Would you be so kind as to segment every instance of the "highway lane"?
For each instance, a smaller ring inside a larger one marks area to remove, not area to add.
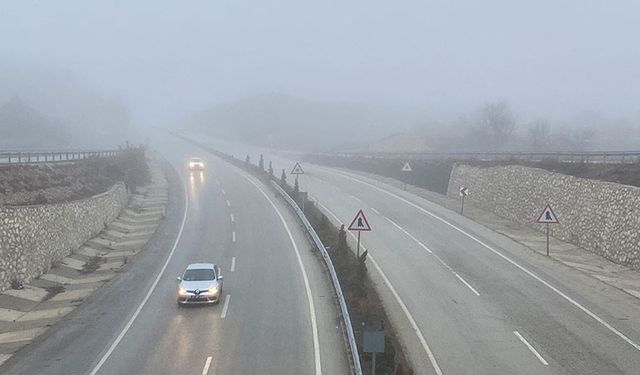
[[[395,322],[399,324],[410,349],[410,357],[421,369],[438,368],[444,373],[459,374],[491,373],[508,374],[635,374],[640,366],[640,352],[636,346],[640,339],[640,321],[638,300],[569,268],[531,253],[516,243],[452,212],[406,193],[354,174],[327,168],[303,164],[306,174],[300,178],[301,189],[307,191],[341,222],[348,222],[359,208],[365,208],[375,232],[363,235],[363,242],[396,292],[383,294],[386,300],[406,305],[406,312],[399,308],[390,308]],[[291,168],[294,160],[282,159],[262,149],[267,161],[274,160],[274,168]],[[428,349],[434,353],[434,361],[429,361],[425,348],[416,337],[409,320],[415,321],[418,332],[424,336]],[[260,150],[232,145],[226,149],[237,154],[250,153],[255,158]]]
[[[153,144],[178,170],[185,184],[188,208],[184,229],[171,257],[165,262],[177,236],[175,232],[143,252],[121,277],[129,279],[135,274],[134,283],[115,282],[98,291],[110,296],[105,302],[93,297],[80,315],[85,329],[78,320],[74,326],[76,336],[67,338],[73,345],[56,347],[61,341],[56,332],[64,332],[69,323],[64,319],[53,332],[14,362],[6,373],[36,373],[59,374],[79,373],[112,374],[349,374],[348,359],[341,331],[337,324],[338,315],[329,281],[320,262],[296,220],[281,202],[253,178],[238,169],[178,139],[159,136]],[[220,265],[225,280],[221,304],[210,306],[180,307],[175,303],[177,280],[188,263],[210,260]],[[204,173],[185,171],[189,156],[202,156],[207,164]],[[118,310],[118,316],[107,320],[100,315],[112,316],[110,310]],[[49,360],[45,362],[34,356],[44,353]],[[137,269],[137,264],[145,264],[145,270]],[[172,224],[179,226],[181,220],[173,220]],[[87,322],[95,323],[87,328]],[[150,259],[147,252],[156,258]]]
[[[160,283],[142,311],[146,313],[146,319],[138,319],[104,364],[99,374],[147,373],[152,374],[200,373],[206,367],[209,374],[288,373],[312,374],[331,373],[348,373],[345,350],[340,331],[335,328],[336,312],[322,271],[298,225],[282,205],[277,205],[254,178],[214,157],[207,155],[187,144],[179,145],[172,138],[161,150],[171,149],[171,159],[175,165],[185,165],[190,154],[205,158],[206,168],[204,172],[190,172],[187,181],[190,211],[178,250],[169,264]],[[221,303],[217,306],[186,308],[175,305],[176,280],[189,262],[214,261],[221,266],[225,278]],[[304,264],[300,264],[296,255],[304,251]],[[315,309],[325,301],[330,305]],[[309,288],[312,280],[315,289]]]

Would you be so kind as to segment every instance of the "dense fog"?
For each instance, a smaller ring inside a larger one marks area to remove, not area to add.
[[[53,2],[0,0],[0,124],[2,149],[109,147],[126,142],[142,142],[149,133],[168,128],[197,131],[272,147],[318,150],[335,149],[397,151],[474,151],[635,149],[640,139],[640,48],[640,2],[627,0],[613,2],[582,0],[521,2],[505,1],[336,1],[308,2],[290,1],[120,1],[104,2],[58,1]]]

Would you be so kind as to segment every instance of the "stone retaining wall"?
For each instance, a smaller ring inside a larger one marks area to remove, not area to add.
[[[10,288],[13,281],[26,283],[50,269],[52,264],[67,256],[77,249],[86,241],[98,234],[105,226],[116,218],[128,200],[128,196],[123,183],[117,183],[107,192],[85,199],[63,203],[28,206],[0,206],[0,291]]]
[[[552,236],[573,243],[617,263],[640,270],[640,188],[608,182],[579,178],[534,168],[519,166],[479,167],[457,164],[452,170],[447,194],[451,197],[459,197],[458,186],[468,186],[471,194],[467,202],[489,210],[501,216],[523,224],[527,224],[540,230],[545,230],[544,224],[536,224],[535,221],[546,204],[551,204],[561,223],[552,226]]]

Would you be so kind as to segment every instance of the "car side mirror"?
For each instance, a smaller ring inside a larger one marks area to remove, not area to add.
[[[221,275],[219,275],[218,278],[218,280],[223,280],[223,276]]]
[[[177,281],[182,281],[181,277],[177,277]]]

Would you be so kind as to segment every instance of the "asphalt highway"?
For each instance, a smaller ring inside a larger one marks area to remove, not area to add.
[[[171,200],[166,221],[147,248],[127,266],[127,270],[88,299],[84,304],[35,342],[5,364],[3,374],[330,374],[348,374],[350,370],[332,290],[321,263],[294,217],[280,200],[254,177],[185,142],[161,133],[153,140],[152,146],[169,161],[178,173],[171,177]],[[220,266],[225,281],[219,305],[180,307],[175,302],[178,280],[188,263],[213,262]],[[204,172],[188,172],[187,163],[190,156],[203,157],[206,165]]]
[[[335,223],[349,224],[359,208],[363,209],[374,231],[362,234],[362,244],[370,252],[369,268],[378,282],[382,296],[418,373],[455,374],[640,374],[640,304],[638,299],[573,269],[529,251],[516,242],[457,214],[411,194],[352,172],[302,163],[305,174],[299,177],[300,189],[307,192]],[[267,150],[212,140],[207,140],[215,147],[239,157],[250,154],[254,160],[263,152],[266,162],[272,161],[278,177],[282,170],[290,171],[297,159]]]

